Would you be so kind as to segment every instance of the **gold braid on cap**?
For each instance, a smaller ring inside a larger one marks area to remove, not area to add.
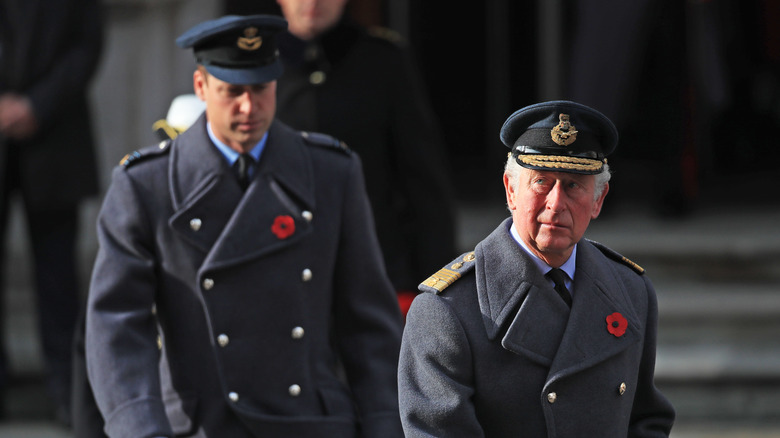
[[[528,155],[522,154],[517,156],[523,163],[534,166],[548,168],[553,168],[586,171],[596,171],[602,169],[603,165],[602,161],[586,158],[551,155]]]

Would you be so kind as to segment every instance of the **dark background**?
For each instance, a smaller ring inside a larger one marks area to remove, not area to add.
[[[743,196],[766,199],[767,191],[751,189],[753,184],[772,184],[778,175],[775,156],[780,143],[774,136],[780,126],[780,25],[780,2],[773,0],[711,0],[707,1],[651,0],[639,20],[637,43],[630,60],[617,60],[595,49],[593,62],[614,65],[616,77],[630,77],[629,87],[621,88],[602,83],[583,94],[619,99],[619,110],[612,114],[599,107],[599,99],[582,101],[603,111],[617,123],[622,140],[611,161],[614,172],[612,202],[629,202],[638,193],[646,193],[660,214],[680,215],[720,194],[720,186],[730,183],[751,185]],[[352,17],[363,24],[389,27],[401,31],[416,58],[444,132],[457,194],[466,201],[503,196],[498,179],[507,151],[497,138],[503,120],[516,109],[542,100],[577,99],[584,93],[571,87],[577,75],[587,73],[571,65],[580,27],[577,1],[563,0],[545,3],[502,0],[469,3],[466,7],[453,7],[453,3],[441,0],[409,1],[399,12],[397,4],[386,0],[351,0],[347,8]],[[279,12],[274,1],[223,0],[228,13]],[[583,7],[602,7],[609,13],[610,2],[582,2]],[[605,16],[605,28],[615,25]]]

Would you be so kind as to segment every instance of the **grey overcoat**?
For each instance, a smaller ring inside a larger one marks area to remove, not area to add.
[[[628,437],[667,437],[675,415],[672,407],[654,385],[657,314],[656,296],[650,281],[609,250],[584,240],[578,244],[572,310],[562,301],[524,250],[514,241],[509,232],[511,218],[505,221],[470,253],[456,260],[420,286],[426,292],[415,299],[407,316],[399,367],[400,409],[406,437]],[[619,313],[625,320],[625,333],[608,329],[607,316]]]
[[[395,296],[384,269],[365,192],[359,159],[331,138],[306,136],[274,121],[255,179],[243,194],[227,164],[207,136],[204,116],[186,132],[155,150],[144,150],[116,169],[98,219],[99,247],[88,303],[86,349],[89,378],[110,437],[142,437],[182,435],[204,437],[401,437],[397,406],[396,372],[402,322]],[[342,383],[336,360],[341,362],[349,384]],[[164,359],[159,372],[158,326]]]

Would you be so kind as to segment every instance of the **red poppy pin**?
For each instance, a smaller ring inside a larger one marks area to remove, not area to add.
[[[271,230],[279,239],[285,239],[292,235],[295,231],[295,224],[294,220],[291,216],[287,215],[277,216],[274,221]]]
[[[620,313],[616,312],[606,317],[607,329],[613,336],[620,337],[624,335],[627,329],[628,323],[625,317],[623,317]]]

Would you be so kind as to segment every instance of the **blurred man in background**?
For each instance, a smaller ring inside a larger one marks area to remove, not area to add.
[[[49,376],[49,389],[55,403],[57,419],[69,422],[71,347],[78,311],[78,294],[76,260],[76,238],[79,224],[78,209],[80,201],[99,192],[87,94],[89,84],[97,68],[102,42],[102,18],[97,0],[73,0],[54,2],[33,2],[22,0],[3,0],[0,4],[0,242],[4,242],[10,203],[14,194],[21,196],[32,249],[38,318],[45,362]],[[4,351],[0,347],[0,394],[8,383],[9,376]]]
[[[366,184],[388,273],[399,296],[402,310],[406,309],[419,281],[456,253],[454,198],[451,187],[448,161],[438,123],[427,99],[427,93],[417,68],[399,35],[385,28],[362,28],[345,14],[346,0],[276,0],[289,24],[288,32],[280,35],[280,48],[286,71],[278,81],[278,117],[296,129],[324,132],[339,138],[360,155],[365,168]]]

